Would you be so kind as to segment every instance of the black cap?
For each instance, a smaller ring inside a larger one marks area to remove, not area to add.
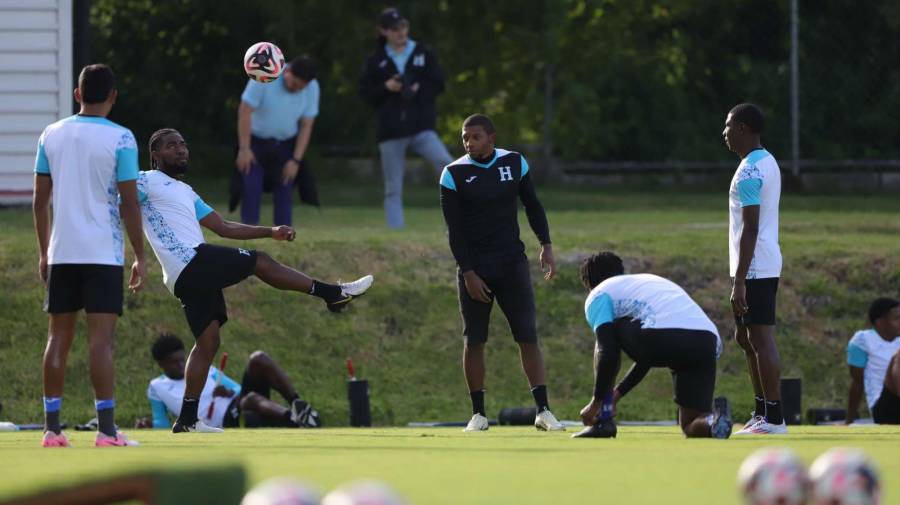
[[[390,29],[394,27],[398,24],[406,20],[396,8],[387,8],[380,14],[378,23],[381,28],[386,29]]]

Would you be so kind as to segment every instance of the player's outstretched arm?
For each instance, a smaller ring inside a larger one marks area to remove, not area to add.
[[[281,241],[282,240],[293,241],[297,235],[293,227],[287,226],[267,227],[248,225],[225,220],[214,210],[198,221],[201,225],[219,235],[220,237],[239,240],[246,240],[262,238],[270,238]]]

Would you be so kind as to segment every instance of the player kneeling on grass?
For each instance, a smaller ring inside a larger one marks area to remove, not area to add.
[[[222,237],[241,240],[260,238],[293,241],[296,233],[291,226],[266,227],[245,225],[224,220],[196,194],[190,186],[180,181],[188,170],[189,154],[187,143],[178,131],[166,128],[153,133],[149,142],[152,170],[140,173],[137,185],[145,233],[163,269],[163,280],[167,287],[181,302],[196,343],[186,361],[184,398],[179,416],[171,430],[176,433],[192,431],[211,432],[222,431],[198,420],[198,402],[220,342],[219,329],[228,319],[222,290],[253,275],[274,288],[309,294],[323,299],[331,312],[339,312],[371,286],[373,278],[370,274],[351,283],[329,284],[312,279],[305,274],[277,262],[264,252],[206,244],[200,226],[204,226]]]
[[[606,438],[615,436],[616,428],[612,419],[618,401],[643,379],[652,367],[669,367],[674,380],[675,400],[679,407],[679,422],[686,437],[726,438],[731,434],[732,424],[727,400],[723,397],[715,399],[715,414],[710,413],[716,377],[716,364],[722,345],[715,325],[681,287],[669,280],[652,274],[625,275],[622,260],[612,252],[601,252],[586,259],[580,269],[582,283],[591,291],[585,303],[586,318],[597,339],[594,356],[595,386],[593,399],[581,411],[582,422],[589,427],[573,436]],[[634,360],[634,364],[620,383],[613,388],[612,384],[620,369],[621,350]]]
[[[199,412],[204,414],[204,423],[212,427],[238,427],[241,415],[245,415],[245,425],[251,424],[248,418],[251,412],[258,416],[260,422],[252,424],[261,427],[320,427],[318,412],[299,396],[283,369],[264,351],[255,351],[250,356],[240,385],[215,367],[210,367],[207,379],[199,399]],[[145,418],[138,420],[137,428],[171,428],[170,415],[177,417],[181,410],[185,388],[185,350],[183,342],[176,335],[162,333],[152,345],[152,355],[164,373],[150,382],[147,392],[151,407],[152,420]],[[290,406],[286,406],[270,399],[271,389],[277,390]]]

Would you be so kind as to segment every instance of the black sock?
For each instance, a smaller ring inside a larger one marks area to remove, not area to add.
[[[779,425],[784,422],[782,410],[781,401],[766,401],[766,420],[771,424]]]
[[[60,413],[62,397],[43,397],[45,416],[45,431],[52,431],[57,434],[61,433]]]
[[[470,392],[470,395],[472,403],[472,410],[473,414],[479,414],[486,417],[485,409],[484,404],[484,400],[485,390],[481,388],[481,390]]]
[[[766,416],[766,407],[764,398],[755,395],[755,415],[760,416]]]
[[[533,396],[537,407],[537,411],[540,412],[547,410],[549,410],[549,406],[547,396],[547,392],[546,385],[539,385],[532,388],[531,392]]]
[[[107,400],[95,400],[95,404],[98,421],[98,431],[109,436],[115,437],[117,429],[116,428],[114,418],[114,409],[115,403],[113,399],[109,399]]]
[[[314,279],[309,294],[321,298],[329,303],[342,299],[341,289],[339,285],[325,283]]]
[[[198,407],[199,403],[197,398],[192,398],[184,396],[181,409],[178,419],[178,422],[184,426],[193,426],[198,420]]]
[[[294,394],[289,397],[286,398],[289,404],[294,404],[292,403],[296,400],[301,400],[300,395],[295,392]]]

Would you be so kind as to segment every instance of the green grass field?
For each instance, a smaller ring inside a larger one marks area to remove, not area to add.
[[[735,439],[725,440],[685,440],[675,427],[622,427],[615,440],[572,440],[567,433],[539,433],[530,428],[499,427],[483,433],[465,434],[456,428],[410,429],[233,430],[221,435],[176,436],[163,431],[131,431],[132,436],[142,442],[142,447],[122,449],[93,449],[93,433],[71,433],[74,449],[49,451],[39,448],[39,433],[0,433],[0,453],[8,467],[7,478],[0,480],[0,499],[64,483],[98,478],[150,468],[228,463],[243,464],[251,485],[276,475],[299,476],[326,491],[345,481],[362,478],[376,478],[388,483],[414,504],[572,504],[584,502],[687,505],[701,503],[723,505],[740,503],[735,486],[736,471],[743,459],[755,449],[775,445],[791,447],[807,465],[819,454],[834,446],[853,446],[865,450],[878,465],[883,483],[885,505],[900,503],[900,428],[867,426],[842,427],[793,427],[788,437]]]

